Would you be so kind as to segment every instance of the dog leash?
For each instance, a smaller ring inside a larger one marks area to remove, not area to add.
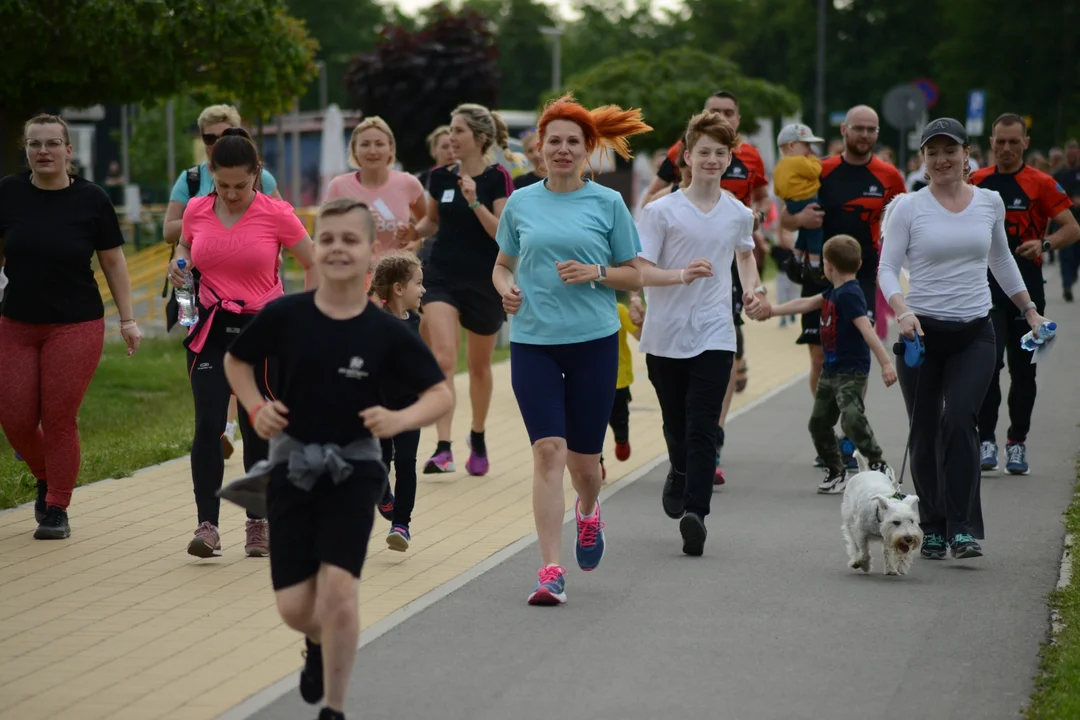
[[[911,438],[914,422],[916,416],[915,412],[921,375],[921,366],[925,358],[925,348],[919,336],[915,334],[912,340],[902,336],[902,353],[901,351],[901,341],[894,345],[894,354],[903,356],[905,364],[909,367],[917,369],[916,378],[909,421],[909,429],[905,445],[905,449],[899,476],[896,487],[902,486],[910,449]]]

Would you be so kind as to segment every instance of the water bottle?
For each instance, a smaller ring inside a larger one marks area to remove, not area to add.
[[[1056,331],[1056,322],[1049,321],[1041,324],[1036,331],[1030,331],[1021,338],[1021,345],[1024,350],[1030,352],[1034,351],[1040,346],[1054,338]]]
[[[189,271],[185,271],[187,262],[181,257],[177,262],[177,267],[184,272],[185,279],[183,286],[175,290],[175,295],[178,305],[178,321],[181,326],[190,327],[198,323],[198,309],[195,297],[193,276]]]

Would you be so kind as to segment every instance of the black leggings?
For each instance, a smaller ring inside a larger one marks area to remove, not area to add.
[[[209,522],[216,526],[219,522],[220,498],[215,494],[222,487],[224,472],[224,458],[221,438],[227,419],[228,407],[232,392],[224,373],[224,358],[226,351],[223,342],[209,336],[199,354],[188,350],[189,373],[195,408],[195,427],[190,460],[199,523]],[[243,441],[243,462],[246,471],[268,456],[268,442],[257,436],[249,422],[247,410],[238,402],[238,422]],[[272,397],[269,386],[273,384],[271,377],[272,364],[268,362],[262,367],[256,367],[256,380],[263,397]],[[249,512],[248,518],[260,519]]]
[[[1020,344],[1022,336],[1031,330],[1026,320],[1015,307],[1007,308],[994,308],[991,313],[996,341],[996,362],[993,376],[979,415],[980,440],[996,442],[996,434],[1002,397],[1000,376],[1007,359],[1010,382],[1007,400],[1010,424],[1006,436],[1009,442],[1024,443],[1029,431],[1037,392],[1036,375],[1037,365],[1031,363],[1032,353],[1023,349]],[[1040,315],[1044,308],[1038,307]]]
[[[414,430],[402,433],[392,438],[382,440],[383,464],[387,467],[388,474],[393,461],[395,481],[393,485],[394,501],[393,523],[407,525],[411,524],[411,515],[415,505],[417,489],[417,475],[416,470],[418,446],[420,439],[420,430]],[[384,499],[389,491],[389,484],[384,494]]]
[[[948,540],[957,533],[966,533],[982,540],[984,536],[980,491],[980,465],[977,417],[995,368],[995,339],[993,324],[986,317],[969,323],[939,321],[919,316],[927,356],[920,368],[909,368],[899,353],[896,364],[900,385],[911,424],[910,446],[911,472],[917,494],[923,532],[939,534]]]
[[[616,389],[614,401],[609,420],[609,425],[613,431],[616,443],[629,443],[629,404],[632,400],[629,386]]]

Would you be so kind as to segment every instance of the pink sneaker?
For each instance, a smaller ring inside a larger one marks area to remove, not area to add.
[[[264,557],[269,555],[269,547],[268,524],[266,520],[247,519],[246,524],[246,538],[245,551],[248,557]]]
[[[423,474],[438,474],[451,473],[455,472],[455,465],[452,451],[437,451],[425,464]]]
[[[207,521],[200,524],[194,534],[194,538],[190,542],[187,549],[188,553],[194,556],[202,558],[209,558],[221,550],[220,536],[218,530],[214,525]]]
[[[486,455],[481,455],[471,448],[470,443],[470,455],[466,463],[466,469],[469,474],[475,476],[484,476],[489,472],[490,466],[489,461]]]

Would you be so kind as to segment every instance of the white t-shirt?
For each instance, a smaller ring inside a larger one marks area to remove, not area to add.
[[[878,277],[879,286],[886,299],[902,292],[899,274],[906,258],[909,269],[909,290],[905,298],[908,307],[918,315],[943,320],[970,321],[987,315],[992,305],[987,272],[988,267],[1007,295],[1011,296],[1026,289],[1009,246],[1004,226],[1005,208],[1000,195],[994,191],[974,186],[974,197],[963,211],[956,213],[946,210],[926,187],[899,197],[888,206],[885,214]]]
[[[663,269],[682,269],[695,259],[706,258],[712,263],[713,277],[696,280],[689,284],[645,288],[647,311],[639,345],[642,352],[668,358],[691,358],[709,350],[736,351],[736,338],[733,319],[731,267],[735,251],[745,252],[754,250],[752,211],[726,192],[710,212],[704,213],[681,192],[675,192],[648,205],[643,210],[638,226],[642,249],[639,256]]]

